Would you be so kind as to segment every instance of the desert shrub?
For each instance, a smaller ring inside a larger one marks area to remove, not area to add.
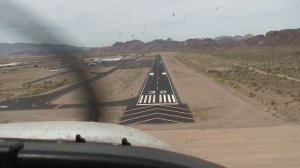
[[[255,97],[257,95],[255,93],[251,92],[249,94],[250,97]]]
[[[252,82],[252,85],[256,87],[257,86],[259,85],[255,82]]]
[[[259,87],[255,88],[255,91],[259,91],[261,88],[262,87]]]
[[[281,89],[277,89],[276,92],[278,94],[282,94],[282,93]]]
[[[275,66],[274,70],[278,71],[282,69],[280,67],[276,67]]]
[[[293,54],[297,55],[300,55],[300,51],[297,51]]]

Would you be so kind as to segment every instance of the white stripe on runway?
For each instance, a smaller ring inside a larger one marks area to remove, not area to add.
[[[153,95],[153,98],[152,103],[155,103],[156,95]]]
[[[171,103],[172,103],[171,99],[169,94],[167,95],[168,99],[168,102]]]
[[[152,103],[151,102],[152,98],[151,100],[152,96],[153,95],[149,95],[148,99],[148,103]]]
[[[163,103],[166,103],[166,95],[163,95]]]
[[[159,103],[162,103],[162,95],[160,93],[159,98]]]
[[[141,96],[138,103],[140,103],[138,104],[142,103],[144,95],[141,95]]]
[[[171,96],[173,100],[174,104],[176,101],[175,96],[172,94]]]
[[[148,95],[145,95],[143,103],[146,103],[147,101],[147,99]]]

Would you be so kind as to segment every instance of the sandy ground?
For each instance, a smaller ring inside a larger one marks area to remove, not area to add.
[[[0,77],[2,85],[1,84],[0,89],[4,90],[8,89],[17,88],[21,88],[23,83],[29,82],[33,80],[39,79],[44,77],[47,76],[53,75],[59,73],[57,72],[52,72],[46,69],[32,69],[30,70],[23,70],[12,72],[7,73],[3,74],[0,74]]]
[[[25,110],[9,111],[5,111],[1,110],[0,113],[0,124],[2,123],[23,122],[44,121],[88,121],[88,110],[85,108],[79,108],[61,109],[57,109],[35,110]],[[100,109],[99,108],[100,115],[98,116],[102,119],[99,121],[105,122],[114,123],[118,124],[123,114],[126,107],[124,106],[120,106],[116,107],[104,107]]]
[[[93,67],[85,69],[85,71],[90,72],[96,73],[100,73],[108,71],[114,68],[115,66],[108,67],[100,66],[96,66],[98,67]]]
[[[218,85],[210,78],[205,75],[198,73],[182,64],[172,57],[173,53],[166,53],[163,57],[173,82],[180,97],[183,103],[187,103],[191,109],[196,122],[188,124],[167,124],[145,125],[134,125],[132,126],[144,131],[164,141],[172,146],[176,151],[194,156],[220,164],[227,167],[239,168],[243,167],[248,168],[256,167],[271,168],[279,168],[284,167],[295,168],[300,166],[300,126],[296,125],[287,125],[287,123],[273,117],[261,107],[253,102],[249,102],[246,98],[238,94],[223,86]]]
[[[274,117],[257,104],[250,102],[240,95],[235,94],[231,90],[219,85],[212,79],[207,76],[190,69],[175,59],[172,53],[167,53],[162,55],[176,89],[182,102],[187,103],[191,110],[197,125],[200,127],[217,128],[227,128],[263,126],[268,126],[281,124],[282,122]]]
[[[73,109],[60,109],[34,110],[29,110],[9,111],[0,111],[0,123],[19,122],[41,121],[83,121],[87,119],[87,111],[84,109],[75,108]]]
[[[189,124],[167,124],[145,125],[135,125],[133,126],[146,132],[168,143],[173,146],[175,150],[211,161],[229,167],[252,167],[277,168],[286,167],[293,168],[300,167],[300,126],[296,125],[288,125],[284,122],[273,117],[258,105],[224,87],[217,84],[210,78],[202,74],[196,72],[188,68],[172,57],[173,54],[168,53],[163,55],[167,67],[177,91],[183,103],[187,103],[192,111],[196,122]],[[53,110],[0,112],[0,122],[38,121],[55,120],[84,120],[86,116],[85,110],[75,109],[61,109]],[[112,123],[117,123],[121,116],[125,107],[111,107],[104,109],[104,120],[109,119]],[[116,83],[123,76],[129,75],[127,70],[122,72],[114,72],[117,74],[106,76],[112,81],[104,84],[110,87],[117,91],[111,93],[115,96],[123,89],[114,88],[122,85],[122,82]],[[144,69],[139,78],[135,80],[135,84],[128,84],[128,86],[135,86],[137,94],[149,69]],[[128,96],[132,92],[130,87],[123,93]],[[68,100],[77,95],[66,95]],[[127,78],[123,78],[125,82]]]
[[[139,68],[137,69],[120,69],[107,76],[92,83],[92,86],[97,94],[100,98],[98,99],[102,102],[114,101],[128,99],[134,97],[138,94],[149,68]],[[53,101],[52,103],[57,104],[70,104],[83,103],[86,99],[83,93],[83,89],[77,89]]]
[[[101,121],[107,123],[113,123],[118,124],[121,119],[121,118],[123,115],[126,108],[126,106],[118,106],[116,107],[105,107],[102,109],[101,110]]]
[[[32,83],[33,85],[36,84],[43,84],[45,82],[50,82],[61,81],[65,80],[72,81],[77,81],[78,79],[75,73],[73,72],[65,72],[67,73],[60,74],[60,75],[49,78],[47,78],[47,79]]]
[[[265,168],[281,168],[285,167],[290,168],[296,168],[300,167],[300,126],[292,125],[287,125],[285,126],[262,127],[250,128],[224,129],[200,129],[178,130],[146,130],[146,132],[166,142],[175,148],[175,150],[207,160],[232,168],[252,168],[256,167]]]

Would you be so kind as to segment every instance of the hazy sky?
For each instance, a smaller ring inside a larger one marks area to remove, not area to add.
[[[223,35],[228,35],[263,34],[270,30],[277,30],[291,28],[300,28],[300,0],[12,0],[10,4],[6,4],[8,0],[0,0],[0,42],[32,42],[65,43],[81,46],[90,46],[90,47],[111,45],[116,41],[125,41],[134,39],[138,39],[146,42],[155,39],[166,39],[169,37],[175,40],[184,40],[190,38],[215,37]],[[55,34],[55,38],[51,37]]]

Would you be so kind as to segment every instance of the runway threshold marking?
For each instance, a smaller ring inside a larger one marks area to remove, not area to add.
[[[172,94],[173,103],[174,102],[176,102],[176,99],[174,95]]]
[[[172,102],[169,94],[167,96],[169,102]]]
[[[140,103],[142,103],[144,95],[141,95],[139,102]]]
[[[151,100],[152,96],[153,95],[149,95],[148,102],[148,104],[151,103],[151,102],[152,98]]]
[[[145,98],[143,103],[146,103],[147,101],[147,99],[148,95],[145,95]]]
[[[128,106],[121,119],[120,124],[127,124],[150,123],[148,124],[173,122],[178,123],[189,123],[194,122],[193,117],[187,105],[183,104],[179,102],[179,97],[176,97],[177,95],[175,91],[168,72],[161,56],[158,55],[154,60],[150,68],[143,86],[138,99],[135,106]]]
[[[156,95],[146,94],[148,95],[141,95],[138,101],[138,104],[141,105],[149,105],[166,104],[178,104],[178,102],[176,100],[175,96],[173,94],[169,94],[163,95],[162,94],[158,95],[159,97],[159,101],[160,102],[156,103]]]

